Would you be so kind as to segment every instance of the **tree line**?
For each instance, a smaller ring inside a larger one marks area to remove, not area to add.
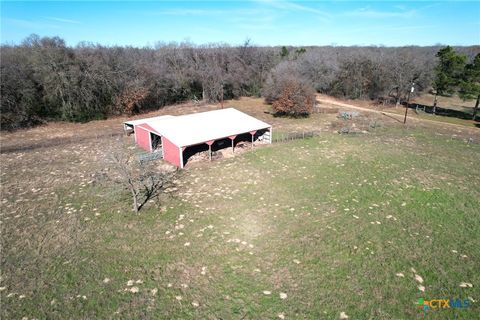
[[[387,97],[397,103],[403,102],[414,77],[419,91],[430,90],[435,79],[435,69],[441,57],[436,56],[442,47],[400,47],[396,48],[378,47],[261,47],[253,45],[248,40],[240,46],[231,46],[223,43],[196,45],[188,42],[176,43],[158,43],[153,47],[138,48],[132,47],[110,47],[84,42],[74,47],[67,46],[64,40],[58,37],[42,37],[31,35],[18,45],[2,45],[0,62],[1,90],[1,129],[12,129],[31,126],[50,120],[76,121],[80,122],[105,118],[111,115],[139,113],[151,109],[190,100],[214,102],[244,96],[264,96],[268,99],[277,96],[274,91],[280,79],[289,79],[309,88],[308,92],[314,91],[347,98],[377,99]],[[480,51],[480,46],[454,48],[464,59],[464,65],[474,64],[474,58]],[[460,80],[454,80],[442,94],[447,94],[461,85]]]

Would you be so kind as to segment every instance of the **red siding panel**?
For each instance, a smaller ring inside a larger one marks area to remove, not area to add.
[[[181,149],[164,137],[162,137],[163,155],[165,160],[170,163],[178,167],[182,167],[180,156]]]
[[[151,151],[150,138],[150,132],[146,130],[139,126],[135,126],[134,133],[135,131],[135,136],[137,144],[143,149],[147,151]]]

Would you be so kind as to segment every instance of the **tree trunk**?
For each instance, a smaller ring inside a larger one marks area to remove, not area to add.
[[[400,104],[400,90],[398,86],[397,88],[396,99],[395,108],[397,108]]]
[[[437,113],[436,112],[437,102],[437,93],[435,93],[433,107],[433,114]]]
[[[136,193],[135,187],[131,180],[132,179],[128,179],[128,182],[129,188],[131,192],[133,200],[133,206],[136,213],[140,212],[139,211],[139,208],[137,196],[137,191]]]
[[[139,208],[137,200],[137,198],[136,194],[132,191],[133,199],[133,204],[135,212],[136,213],[140,212],[139,211]]]
[[[480,93],[477,97],[476,103],[473,111],[473,115],[472,119],[475,120],[479,105],[480,99]]]

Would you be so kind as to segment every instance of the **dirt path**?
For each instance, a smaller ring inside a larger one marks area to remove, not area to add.
[[[316,101],[323,104],[330,104],[338,107],[351,108],[355,109],[369,112],[378,113],[394,119],[400,122],[403,122],[403,116],[395,113],[387,112],[358,106],[338,101],[328,97],[317,95]],[[435,120],[424,119],[412,117],[408,117],[407,121],[414,120],[412,121],[417,121],[425,123],[432,124],[439,126],[443,126],[443,125],[456,128],[465,130],[473,134],[480,134],[479,130],[475,128],[471,128],[461,125],[444,122],[435,121]]]

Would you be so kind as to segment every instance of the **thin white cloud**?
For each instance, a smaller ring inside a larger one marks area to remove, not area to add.
[[[389,31],[388,32],[415,30],[430,29],[438,27],[439,26],[433,25],[405,25],[407,26],[399,25],[386,25],[384,26],[373,26],[361,28],[357,28],[339,29],[335,30],[340,34],[355,34],[374,33],[380,30],[383,32]]]
[[[17,27],[27,29],[34,31],[34,29],[58,28],[58,26],[53,24],[46,23],[37,21],[33,21],[20,19],[8,18],[4,18],[3,20],[6,24]]]
[[[175,8],[168,9],[157,11],[149,12],[145,12],[145,14],[150,15],[160,15],[183,16],[202,16],[235,15],[252,15],[261,14],[264,12],[259,10],[253,9],[232,9],[230,10],[226,9],[222,10],[214,9],[209,10],[207,9],[191,9]]]
[[[435,25],[411,25],[409,26],[393,26],[385,28],[386,30],[391,31],[413,30],[429,29],[439,27]]]
[[[277,29],[275,23],[278,18],[275,14],[266,15],[253,17],[241,17],[243,16],[232,17],[230,20],[233,24],[242,29],[254,31],[263,30],[272,30],[272,31]]]
[[[381,11],[375,10],[368,8],[361,8],[356,10],[345,12],[344,15],[348,16],[368,18],[412,18],[418,15],[416,10],[410,10],[388,11]]]
[[[295,11],[299,11],[312,13],[320,16],[324,18],[330,18],[330,14],[322,10],[309,6],[295,2],[291,1],[278,0],[256,0],[257,3],[270,6],[274,8],[282,10]]]
[[[246,9],[242,8],[220,9],[210,9],[190,8],[192,9],[174,8],[150,12],[144,12],[143,14],[147,15],[162,16],[162,15],[183,17],[184,16],[207,17],[211,17],[215,16],[216,19],[222,18],[224,20],[230,22],[239,28],[249,30],[275,30],[275,23],[279,16],[278,12],[273,8],[257,8]]]
[[[46,19],[58,22],[73,24],[80,24],[80,22],[75,20],[68,19],[56,17],[46,17]]]

